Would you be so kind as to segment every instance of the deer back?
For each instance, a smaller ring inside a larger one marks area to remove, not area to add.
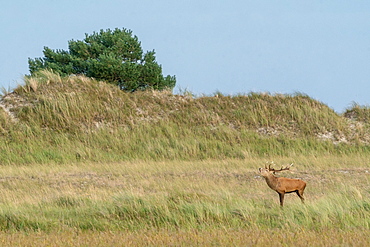
[[[277,178],[278,182],[277,191],[280,192],[284,192],[286,193],[295,191],[300,190],[304,190],[305,186],[306,188],[306,183],[303,181],[299,179],[294,179],[282,177],[278,177],[280,178]]]

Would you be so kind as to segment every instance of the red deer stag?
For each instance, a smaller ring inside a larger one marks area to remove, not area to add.
[[[270,164],[268,168],[265,164],[265,168],[259,168],[259,170],[260,174],[264,177],[268,185],[271,189],[275,191],[279,194],[280,204],[282,207],[283,205],[284,199],[284,195],[287,193],[297,192],[296,193],[299,197],[301,200],[303,204],[304,202],[304,198],[303,196],[304,190],[306,186],[306,182],[303,181],[299,179],[293,179],[281,177],[275,177],[273,174],[280,171],[289,170],[290,168],[293,164],[290,165],[284,168],[283,167],[279,170],[272,169]]]

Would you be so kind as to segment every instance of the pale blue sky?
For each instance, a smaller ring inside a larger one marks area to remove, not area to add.
[[[338,112],[342,112],[354,102],[364,105],[370,104],[370,1],[344,0],[314,0],[306,1],[292,0],[288,1],[280,0],[230,0],[226,1],[192,0],[185,1],[159,0],[124,1],[120,0],[11,0],[2,0],[0,11],[0,87],[11,88],[22,82],[22,76],[28,73],[28,58],[43,57],[42,51],[44,46],[54,49],[68,49],[67,42],[72,39],[79,40],[84,38],[84,34],[103,29],[125,28],[130,29],[137,35],[145,51],[155,49],[158,63],[162,65],[164,74],[177,75],[177,86],[175,91],[188,90],[198,95],[204,94],[209,95],[219,91],[225,94],[235,94],[252,92],[290,93],[299,92],[304,93],[326,104]]]

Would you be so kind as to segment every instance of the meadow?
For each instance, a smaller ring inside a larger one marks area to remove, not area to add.
[[[217,93],[211,96],[194,97],[189,91],[177,96],[167,92],[153,91],[126,93],[108,84],[79,76],[63,77],[44,70],[38,76],[25,78],[25,84],[10,92],[4,92],[0,102],[0,241],[3,246],[216,246],[364,246],[369,243],[370,217],[370,145],[370,108],[354,105],[343,114],[338,114],[325,105],[303,94],[279,95],[249,93],[245,95],[227,96]],[[277,193],[271,190],[258,172],[258,168],[272,161],[279,166],[294,163],[293,169],[277,175],[302,179],[308,183],[305,192],[306,203],[302,204],[295,194],[286,195],[284,209],[279,206]]]
[[[303,156],[273,160],[278,165],[294,162],[293,170],[280,175],[304,179],[308,184],[305,193],[306,203],[302,204],[296,195],[290,194],[286,196],[284,209],[279,206],[277,193],[269,189],[265,181],[258,173],[258,167],[265,165],[266,159],[183,161],[145,161],[112,163],[90,163],[61,165],[3,166],[1,170],[0,237],[3,246],[123,246],[162,245],[183,246],[187,245],[224,246],[284,246],[288,245],[305,246],[364,246],[369,242],[370,214],[370,189],[368,157],[356,156],[337,157],[333,156],[313,157]]]

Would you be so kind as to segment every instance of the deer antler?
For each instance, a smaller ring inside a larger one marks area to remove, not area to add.
[[[293,163],[291,163],[291,164],[285,167],[285,169],[282,165],[281,169],[277,170],[276,171],[273,167],[272,169],[270,164],[268,168],[270,170],[268,171],[273,171],[273,173],[282,171],[287,170],[291,169],[289,168],[293,166]]]
[[[270,167],[272,166],[270,165],[274,165],[275,164],[272,160],[271,162],[266,162],[265,167],[265,169],[269,169],[267,170],[271,171],[274,169]],[[268,168],[267,166],[268,163]]]

